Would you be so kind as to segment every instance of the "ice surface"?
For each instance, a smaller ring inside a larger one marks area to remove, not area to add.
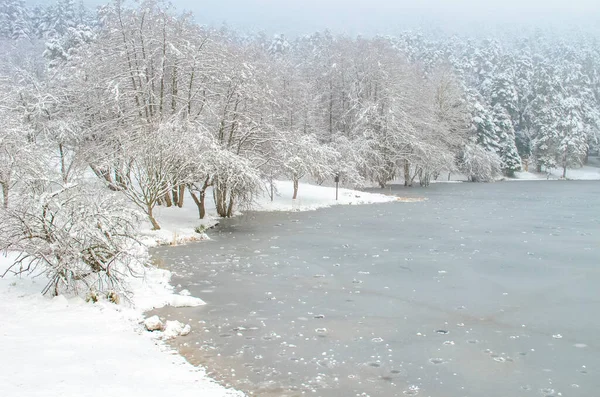
[[[481,184],[439,184],[426,189],[400,189],[398,195],[428,196],[428,201],[358,207],[339,207],[305,213],[248,214],[224,222],[210,234],[213,241],[182,247],[157,249],[156,256],[165,255],[165,263],[174,263],[175,281],[202,298],[201,290],[211,290],[209,305],[194,309],[165,308],[157,312],[199,326],[185,341],[173,341],[191,362],[208,364],[217,377],[258,395],[291,396],[306,393],[325,397],[366,395],[383,397],[403,395],[462,397],[488,395],[533,396],[547,389],[573,397],[594,396],[600,359],[593,350],[600,318],[588,315],[600,311],[597,301],[597,265],[600,213],[600,186],[594,182],[555,183],[557,182]],[[271,250],[273,236],[277,236],[277,250]],[[269,252],[268,258],[254,252]]]

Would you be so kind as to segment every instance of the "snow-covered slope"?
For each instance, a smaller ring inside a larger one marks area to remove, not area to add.
[[[177,354],[166,352],[166,347],[154,339],[137,324],[142,320],[140,312],[105,302],[90,304],[78,298],[68,299],[62,296],[51,299],[39,295],[44,280],[33,280],[9,276],[0,279],[0,311],[2,318],[0,325],[0,358],[2,362],[0,374],[0,396],[57,396],[102,397],[110,396],[145,397],[157,396],[224,397],[243,396],[238,392],[226,389],[207,378],[203,370],[194,367]],[[0,255],[0,275],[12,260]],[[154,292],[158,292],[160,288],[158,283]],[[150,304],[148,295],[144,302]]]

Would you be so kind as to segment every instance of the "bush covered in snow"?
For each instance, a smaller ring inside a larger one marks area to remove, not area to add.
[[[495,152],[487,151],[478,145],[470,144],[471,145],[466,145],[459,157],[459,161],[458,161],[461,172],[468,176],[470,181],[475,182],[487,182],[492,181],[501,174],[502,165],[500,157]]]
[[[65,185],[51,184],[39,192],[33,190],[24,195],[21,201],[0,213],[0,249],[6,252],[19,252],[17,259],[7,272],[18,273],[31,273],[47,277],[48,281],[43,290],[44,294],[57,295],[63,293],[86,295],[93,293],[119,293],[124,291],[123,277],[133,271],[131,265],[139,259],[136,253],[135,228],[138,221],[137,213],[115,195],[78,184]]]

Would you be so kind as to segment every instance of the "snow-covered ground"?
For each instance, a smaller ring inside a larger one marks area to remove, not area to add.
[[[600,168],[591,166],[584,166],[580,168],[568,169],[567,168],[566,179],[571,180],[600,180]],[[551,169],[549,173],[524,172],[515,172],[515,178],[506,179],[509,180],[553,180],[562,179],[563,170],[555,168],[556,169]]]
[[[354,205],[380,203],[395,201],[397,197],[381,194],[364,192],[340,188],[338,192],[338,200],[336,200],[336,191],[335,187],[327,187],[308,184],[300,183],[298,191],[298,198],[293,201],[293,183],[290,181],[275,181],[276,194],[272,203],[268,194],[264,194],[258,198],[254,210],[263,211],[308,211],[336,205]]]
[[[600,168],[588,166],[584,166],[577,169],[567,169],[566,178],[573,180],[600,180]],[[549,173],[556,178],[562,178],[562,169],[554,169]]]
[[[139,323],[142,319],[141,312],[122,305],[118,306],[107,302],[87,303],[80,298],[66,298],[62,296],[50,299],[39,294],[44,284],[44,280],[8,276],[0,279],[0,311],[2,318],[0,329],[0,356],[3,362],[0,378],[0,396],[68,396],[89,397],[124,396],[132,397],[169,396],[212,397],[241,396],[241,393],[226,389],[210,380],[202,370],[194,367],[154,338],[155,334],[144,331]],[[172,299],[166,284],[169,276],[164,272],[148,273],[152,280],[143,288],[137,300],[141,307],[159,305]],[[0,274],[11,262],[11,258],[0,255]],[[188,300],[188,305],[201,303]]]
[[[39,295],[46,280],[8,275],[0,279],[0,311],[2,318],[0,325],[0,356],[5,363],[0,374],[0,396],[111,396],[144,397],[169,395],[202,397],[239,396],[244,394],[226,388],[210,380],[203,370],[194,367],[160,341],[160,336],[167,336],[170,331],[150,333],[143,328],[143,312],[163,305],[184,306],[197,306],[205,303],[184,292],[176,295],[169,283],[170,275],[168,271],[153,268],[145,270],[144,277],[130,279],[130,287],[134,293],[131,303],[116,305],[102,300],[94,304],[85,302],[80,298],[69,298],[61,296],[52,299]],[[394,201],[394,197],[343,189],[339,190],[339,200],[335,201],[335,188],[300,184],[298,200],[292,200],[292,182],[277,182],[277,195],[272,203],[266,194],[258,198],[254,209],[263,211],[310,210],[340,204],[352,205]],[[156,216],[163,229],[151,232],[149,224],[142,225],[140,232],[142,241],[149,245],[174,243],[207,238],[205,234],[195,232],[199,226],[209,227],[217,223],[212,200],[207,200],[208,219],[202,221],[198,219],[197,208],[189,196],[183,208],[157,208]],[[0,275],[12,262],[12,257],[0,254]]]

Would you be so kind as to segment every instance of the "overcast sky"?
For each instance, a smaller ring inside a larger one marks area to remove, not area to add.
[[[220,25],[224,22],[233,27],[253,31],[263,30],[269,33],[284,33],[292,35],[311,32],[328,28],[335,32],[355,34],[393,33],[409,28],[431,25],[453,31],[466,29],[470,32],[513,24],[520,26],[596,24],[600,23],[600,0],[208,0],[171,0],[178,9],[185,9],[193,12],[198,22],[209,25]],[[84,0],[87,4],[94,5],[104,3],[102,0]]]

